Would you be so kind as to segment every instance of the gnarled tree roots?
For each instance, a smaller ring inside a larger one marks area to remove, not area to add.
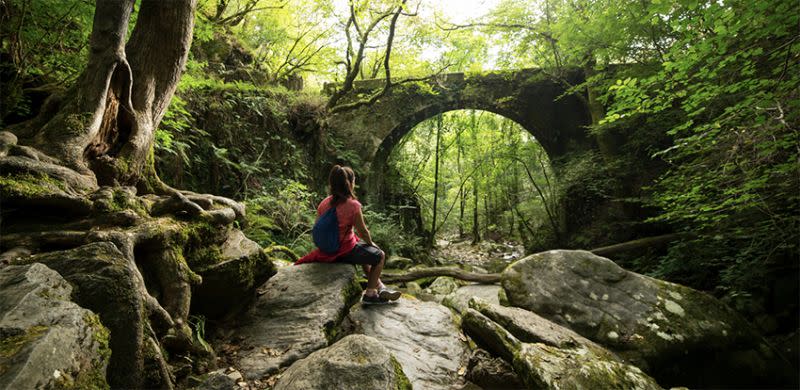
[[[172,388],[180,376],[214,365],[214,352],[190,327],[190,310],[193,289],[201,285],[202,279],[195,270],[221,260],[221,256],[209,258],[209,253],[220,253],[219,248],[226,241],[235,221],[243,222],[244,207],[235,201],[217,196],[177,191],[161,185],[159,194],[137,194],[136,187],[100,187],[90,178],[64,166],[34,150],[20,150],[11,137],[0,137],[0,188],[3,233],[0,237],[0,265],[40,262],[62,274],[75,288],[74,298],[78,304],[96,312],[111,332],[110,344],[112,352],[107,379],[112,387],[129,388],[155,387]],[[185,361],[195,362],[187,370]]]

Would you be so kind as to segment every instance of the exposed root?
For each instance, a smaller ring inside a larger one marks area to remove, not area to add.
[[[196,203],[191,201],[185,196],[179,192],[175,192],[170,197],[158,201],[152,206],[151,215],[156,216],[171,214],[179,216],[183,215],[187,215],[191,217],[196,217],[204,213],[204,209]]]
[[[168,363],[162,354],[158,342],[151,337],[147,337],[145,341],[145,348],[149,350],[149,354],[152,361],[155,365],[157,370],[158,376],[161,380],[157,381],[163,387],[161,388],[170,390],[174,389],[174,384],[175,380],[170,371]]]
[[[88,175],[82,174],[70,168],[40,159],[34,159],[27,157],[9,155],[0,159],[0,170],[4,175],[17,174],[27,174],[37,176],[46,176],[63,183],[62,189],[66,192],[74,194],[84,194],[99,187],[93,175]]]
[[[270,255],[276,252],[283,253],[289,257],[291,261],[296,261],[299,259],[298,255],[294,253],[291,249],[285,246],[281,245],[272,245],[267,248],[263,249],[265,254]]]
[[[31,251],[38,252],[44,249],[55,247],[65,249],[77,247],[89,243],[87,232],[83,231],[41,231],[37,232],[32,232],[4,234],[0,243],[0,247],[7,248],[24,247]]]

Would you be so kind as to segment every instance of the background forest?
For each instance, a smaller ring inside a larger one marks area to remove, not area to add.
[[[520,0],[443,2],[403,0],[199,0],[191,51],[176,94],[156,134],[155,161],[160,178],[174,187],[223,195],[246,202],[249,215],[245,232],[263,246],[283,245],[300,254],[312,247],[308,233],[314,218],[312,210],[325,192],[325,172],[335,161],[363,168],[359,155],[327,128],[329,115],[375,102],[390,91],[411,86],[422,88],[444,73],[482,74],[535,67],[582,102],[593,123],[585,129],[597,147],[564,161],[552,161],[534,137],[515,122],[487,111],[465,110],[448,112],[420,122],[391,153],[386,179],[393,193],[367,195],[365,216],[377,242],[390,254],[411,257],[418,262],[446,261],[430,254],[438,239],[521,243],[529,253],[559,247],[592,249],[637,239],[661,238],[615,257],[626,268],[713,293],[753,320],[765,334],[789,334],[797,329],[800,228],[800,68],[800,20],[796,1]],[[94,5],[84,0],[0,0],[0,129],[36,116],[50,94],[70,88],[86,64]],[[345,99],[358,80],[380,79],[375,93]],[[581,83],[571,83],[568,74],[577,69],[584,75]]]

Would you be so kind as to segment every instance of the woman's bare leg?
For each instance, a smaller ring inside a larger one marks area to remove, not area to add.
[[[365,275],[366,275],[369,277],[371,270],[371,266],[367,264],[362,264],[362,269]],[[385,288],[385,286],[381,281],[379,277],[377,287],[378,289]]]
[[[379,278],[383,268],[385,259],[385,254],[381,251],[381,257],[379,262],[374,266],[370,266],[370,272],[368,273],[368,277],[367,290],[371,289],[377,291],[380,282]]]

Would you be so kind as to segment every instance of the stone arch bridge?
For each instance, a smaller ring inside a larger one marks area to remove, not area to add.
[[[463,109],[485,110],[508,118],[516,122],[533,135],[543,147],[552,161],[558,161],[573,152],[593,147],[593,142],[587,135],[586,127],[590,122],[589,111],[580,99],[572,95],[565,95],[566,89],[562,83],[555,82],[542,71],[535,69],[514,70],[475,75],[456,73],[447,74],[425,81],[394,85],[388,94],[380,98],[375,104],[334,114],[329,119],[330,128],[334,135],[345,143],[361,160],[357,163],[362,181],[362,189],[368,196],[380,194],[388,157],[398,141],[419,123],[440,113]],[[369,96],[383,88],[384,79],[355,82],[354,91],[342,103]],[[582,73],[575,71],[567,75],[566,80],[570,85],[577,85],[583,81]]]

